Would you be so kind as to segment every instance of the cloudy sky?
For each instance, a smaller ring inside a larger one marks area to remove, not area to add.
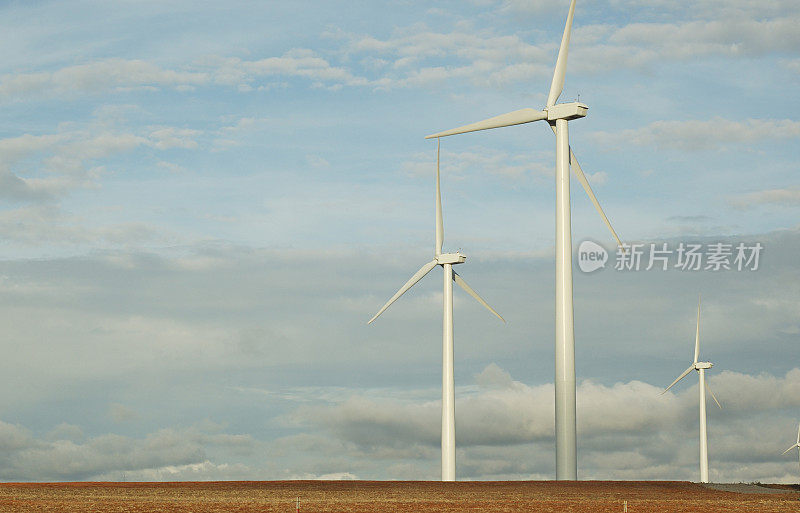
[[[430,2],[76,1],[3,2],[0,11],[0,292],[0,481],[343,478],[438,479],[442,291],[437,269],[369,327],[365,322],[417,268],[433,256],[435,144],[423,135],[520,108],[544,106],[568,0],[485,0]],[[697,479],[697,378],[660,393],[691,361],[697,296],[703,293],[702,357],[716,363],[709,380],[724,409],[709,409],[710,477],[717,481],[797,481],[797,455],[780,455],[795,439],[800,413],[800,282],[796,259],[800,249],[800,90],[800,4],[793,0],[578,0],[563,102],[579,98],[590,106],[587,118],[571,123],[571,143],[622,240],[643,245],[642,269],[616,270],[613,241],[580,187],[573,183],[573,233],[576,243],[590,238],[609,249],[606,268],[574,275],[580,477],[588,479]],[[445,249],[469,255],[459,272],[509,321],[505,326],[460,291],[455,291],[458,475],[462,479],[545,479],[554,477],[553,352],[554,139],[545,124],[534,124],[442,140]],[[650,243],[674,250],[682,244],[763,246],[757,268],[682,270],[673,253],[667,267],[646,270]]]

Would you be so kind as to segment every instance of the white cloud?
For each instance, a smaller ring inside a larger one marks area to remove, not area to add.
[[[110,418],[117,423],[122,423],[132,421],[138,418],[136,411],[129,407],[118,403],[113,403],[109,405],[108,413]]]
[[[693,4],[682,11],[665,9],[679,19],[669,22],[637,22],[619,26],[614,24],[578,24],[574,27],[570,57],[572,69],[578,73],[604,73],[610,70],[647,68],[668,60],[681,61],[701,56],[735,58],[763,55],[776,52],[794,52],[800,45],[800,37],[794,28],[800,19],[796,10],[771,12],[759,11],[758,17],[742,9],[724,9],[729,6],[707,6],[704,19],[681,19],[686,12],[697,13],[697,7]],[[518,83],[549,79],[558,45],[558,39],[532,42],[515,35],[505,35],[462,27],[447,33],[432,31],[422,24],[395,31],[395,35],[381,40],[373,35],[337,33],[335,38],[345,40],[343,51],[346,55],[358,54],[367,67],[382,71],[382,75],[362,84],[380,88],[406,87],[425,88],[467,81],[475,87],[501,88]],[[552,3],[504,1],[501,11],[515,15],[554,11],[559,7]],[[727,13],[725,19],[720,19],[720,10]]]
[[[312,86],[335,90],[345,87],[391,88],[404,87],[430,88],[446,81],[464,80],[478,87],[501,88],[524,81],[549,79],[561,30],[551,30],[546,40],[541,31],[532,35],[504,34],[452,16],[455,20],[449,32],[433,30],[421,23],[398,28],[389,36],[349,33],[335,27],[328,29],[326,44],[316,48],[295,47],[281,54],[249,58],[227,55],[214,55],[172,67],[138,59],[109,58],[50,70],[7,74],[0,78],[0,99],[24,99],[31,96],[63,96],[104,92],[155,91],[165,88],[191,94],[204,87],[227,86],[244,93],[288,86],[287,80],[300,79]],[[649,67],[667,60],[686,60],[706,56],[732,58],[760,56],[772,53],[794,54],[800,45],[800,36],[794,28],[800,18],[796,7],[777,0],[756,8],[743,2],[658,2],[657,6],[637,1],[613,1],[609,18],[622,11],[633,23],[586,24],[578,21],[574,30],[571,64],[575,72],[604,72],[617,69]],[[505,0],[476,2],[487,15],[503,18],[529,17],[548,24],[557,19],[560,27],[567,2]]]
[[[513,15],[521,13],[531,15],[551,14],[555,12],[561,13],[566,4],[562,3],[544,0],[500,0],[501,10]]]
[[[179,174],[187,172],[186,168],[178,164],[171,162],[163,161],[159,161],[157,164],[158,167],[166,170],[171,173]]]
[[[612,0],[611,6],[622,10],[643,9],[673,17],[685,16],[691,7],[696,10],[692,13],[700,17],[732,18],[736,19],[749,18],[784,16],[796,14],[800,12],[796,3],[791,0],[766,0],[756,3],[745,0]]]
[[[759,205],[773,205],[796,206],[800,205],[800,189],[794,188],[789,188],[785,189],[773,189],[753,192],[732,197],[729,199],[729,203],[738,208],[747,208]]]
[[[161,127],[152,130],[149,135],[151,145],[158,149],[163,150],[174,148],[197,149],[198,145],[196,138],[203,133],[199,130],[183,128],[169,127]]]
[[[346,35],[346,51],[358,54],[375,53],[381,61],[390,65],[383,76],[372,81],[371,85],[378,88],[399,87],[429,87],[451,80],[465,80],[482,87],[502,87],[512,83],[536,77],[544,77],[551,73],[551,45],[542,48],[523,42],[518,36],[496,35],[488,33],[459,32],[439,33],[422,29],[383,40],[367,35]]]
[[[394,88],[429,88],[446,82],[467,81],[477,87],[504,88],[512,84],[549,79],[559,39],[530,42],[515,34],[500,34],[493,31],[457,25],[451,32],[437,32],[421,24],[397,29],[394,35],[383,38],[370,34],[357,34],[335,31],[328,39],[342,46],[324,49],[326,55],[310,48],[294,48],[280,55],[251,59],[229,56],[212,56],[172,69],[142,60],[113,58],[64,67],[54,71],[8,74],[0,78],[0,98],[23,99],[30,96],[75,94],[137,90],[154,91],[167,87],[186,93],[216,85],[231,86],[244,93],[288,86],[287,79],[303,79],[312,86],[336,90],[343,87]],[[571,63],[575,72],[602,72],[623,68],[643,68],[668,60],[685,60],[705,56],[736,58],[743,56],[759,56],[774,52],[792,53],[800,46],[800,36],[794,28],[798,23],[798,12],[764,9],[757,18],[743,6],[735,8],[710,3],[704,14],[693,5],[685,10],[699,14],[700,19],[681,19],[684,12],[663,6],[662,12],[672,12],[678,18],[669,22],[637,22],[619,26],[611,24],[577,24],[574,31]],[[563,7],[550,2],[506,0],[500,4],[499,16],[554,14]],[[359,71],[349,58],[355,54],[365,69]]]
[[[213,142],[213,147],[214,151],[221,151],[242,145],[247,138],[264,130],[273,120],[266,118],[243,117],[239,119],[234,123],[230,125],[227,124],[219,128],[216,132],[216,137]],[[230,120],[225,120],[225,123],[230,123]]]
[[[594,132],[591,137],[600,145],[610,149],[622,149],[631,144],[639,146],[654,146],[660,149],[672,149],[688,151],[716,150],[728,147],[731,145],[754,144],[762,141],[800,138],[800,122],[789,119],[749,119],[741,121],[717,118],[709,120],[672,121],[657,121],[643,127],[615,132]]]
[[[794,60],[789,60],[784,62],[784,65],[791,70],[795,72],[800,73],[800,59],[792,59]]]
[[[609,36],[608,41],[613,45],[625,48],[657,48],[661,56],[676,59],[685,59],[705,55],[733,56],[746,55],[762,55],[769,52],[795,51],[799,40],[797,33],[793,28],[797,20],[792,18],[781,17],[776,19],[758,20],[749,19],[717,21],[694,21],[666,24],[651,23],[631,24],[621,28]]]
[[[585,380],[578,388],[578,425],[581,469],[585,479],[692,479],[696,472],[697,383],[690,377],[689,384],[680,385],[675,393],[661,394],[662,386],[633,381],[606,386]],[[477,376],[478,387],[459,387],[457,394],[457,439],[461,477],[495,479],[510,475],[546,473],[549,466],[526,460],[526,454],[553,451],[553,385],[531,386],[512,380],[507,372],[492,363]],[[780,440],[792,441],[793,418],[785,412],[800,405],[800,369],[795,368],[781,378],[765,374],[753,376],[725,370],[713,377],[713,386],[725,409],[709,411],[710,435],[714,477],[724,481],[768,479],[784,480],[793,462],[780,458]],[[439,402],[418,402],[357,395],[335,404],[302,407],[295,412],[295,421],[321,427],[342,444],[321,440],[305,448],[334,459],[340,453],[361,454],[366,458],[386,459],[401,465],[427,455],[432,462],[439,446]],[[751,424],[754,413],[761,419],[759,427]]]
[[[53,72],[21,73],[0,77],[0,97],[18,99],[31,95],[58,95],[99,92],[105,90],[117,88],[127,89],[167,86],[175,87],[201,84],[208,81],[208,76],[204,73],[176,71],[162,68],[146,61],[115,58],[84,64],[65,67]]]
[[[602,171],[598,171],[593,174],[586,173],[587,180],[592,184],[598,185],[602,185],[607,182],[608,176],[606,172]]]
[[[474,174],[494,174],[513,181],[523,180],[532,177],[548,177],[554,174],[554,167],[546,164],[547,160],[533,157],[528,153],[513,155],[489,148],[473,147],[470,151],[452,152],[443,149],[440,158],[440,170],[443,176],[448,176],[458,179]],[[414,176],[435,176],[436,162],[435,153],[426,152],[413,155],[412,160],[401,163],[401,168],[407,173]]]
[[[79,426],[62,422],[62,423],[58,425],[48,432],[45,438],[50,441],[65,440],[75,442],[79,442],[85,438],[84,432]]]
[[[289,479],[296,480],[294,479],[305,480],[328,480],[326,481],[334,480],[339,481],[356,480],[360,479],[356,475],[349,472],[335,472],[337,473],[316,474],[310,473],[294,474],[293,473]]]
[[[36,204],[0,212],[0,235],[7,241],[13,241],[29,247],[51,246],[78,247],[82,246],[111,248],[137,246],[148,243],[165,243],[178,241],[175,235],[144,223],[131,222],[94,226],[81,216],[71,215],[58,207],[46,204]]]
[[[254,60],[247,60],[235,57],[209,57],[183,69],[168,69],[147,61],[116,58],[63,67],[54,71],[8,74],[0,77],[0,99],[19,100],[39,96],[62,96],[98,93],[141,91],[156,91],[167,86],[183,93],[190,93],[203,86],[220,85],[233,86],[244,92],[251,91],[256,84],[259,88],[275,86],[273,78],[294,77],[305,79],[316,85],[334,88],[342,86],[369,86],[369,80],[355,75],[346,68],[332,64],[311,50],[299,48],[288,51],[280,57],[270,57]],[[263,79],[270,79],[266,84],[258,83]]]
[[[133,130],[118,125],[123,123],[118,109],[99,108],[90,122],[83,124],[72,123],[60,125],[55,134],[28,134],[0,139],[0,197],[17,203],[52,204],[77,189],[97,187],[114,159],[141,149],[150,148],[161,151],[176,149],[196,150],[199,146],[198,140],[204,132],[194,129],[164,126]],[[46,213],[52,215],[52,210],[42,210],[24,222],[29,225]],[[4,218],[17,217],[22,210],[2,213]],[[24,235],[25,239],[32,240],[34,232]]]
[[[364,86],[370,84],[367,79],[355,75],[343,67],[335,66],[312,50],[300,48],[296,48],[279,57],[271,57],[255,60],[246,60],[236,57],[216,57],[206,59],[202,64],[217,84],[235,86],[251,86],[263,78],[271,79],[275,77],[297,77],[309,80],[314,84],[335,88],[342,85],[353,86]]]
[[[318,155],[308,154],[310,155],[306,155],[306,160],[308,164],[312,167],[320,169],[329,168],[331,165],[329,161],[322,156]]]
[[[209,460],[205,460],[201,462],[178,465],[166,465],[155,468],[137,469],[124,469],[108,471],[91,478],[98,481],[131,482],[163,482],[186,481],[212,481],[253,479],[254,473],[253,469],[244,464],[236,463],[231,464],[227,463],[216,464]]]
[[[0,198],[24,206],[0,212],[0,232],[6,240],[12,240],[28,246],[46,245],[69,246],[100,244],[114,246],[155,242],[165,242],[173,237],[147,224],[133,221],[96,226],[87,219],[64,211],[58,203],[76,190],[98,188],[102,185],[103,177],[111,172],[127,172],[127,165],[119,170],[117,158],[146,149],[162,151],[173,149],[196,150],[203,132],[195,129],[161,126],[133,130],[123,126],[122,108],[98,108],[92,119],[85,124],[67,123],[60,125],[56,133],[35,135],[28,134],[0,139]],[[155,165],[177,171],[184,168],[175,164],[157,161]]]
[[[242,465],[212,464],[206,457],[206,448],[222,446],[252,448],[254,441],[250,436],[219,433],[217,426],[201,424],[187,429],[163,429],[141,438],[133,438],[112,434],[101,435],[82,440],[82,432],[78,426],[59,425],[44,439],[37,438],[27,429],[0,421],[0,476],[7,480],[96,480],[115,476],[118,480],[122,474],[155,480],[172,480],[229,476],[243,470]]]

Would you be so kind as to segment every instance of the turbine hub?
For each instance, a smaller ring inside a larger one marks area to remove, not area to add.
[[[464,263],[467,257],[459,252],[455,253],[443,253],[436,256],[436,261],[438,265],[450,264],[454,265]]]
[[[713,365],[713,363],[709,362],[698,362],[694,365],[696,370],[705,369],[710,369]]]
[[[554,121],[560,119],[572,120],[587,116],[588,105],[578,102],[572,102],[574,103],[557,104],[546,108],[547,116],[547,121]]]

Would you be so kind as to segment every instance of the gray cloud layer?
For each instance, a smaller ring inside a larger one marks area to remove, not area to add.
[[[440,299],[439,280],[425,280],[369,327],[363,323],[406,276],[416,255],[393,252],[390,259],[354,252],[266,251],[214,245],[176,250],[169,256],[116,252],[81,258],[0,262],[2,322],[7,326],[0,371],[18,387],[1,389],[0,469],[5,480],[86,479],[280,478],[326,476],[376,478],[438,477]],[[795,230],[758,236],[765,249],[757,272],[604,271],[575,277],[582,478],[692,479],[696,477],[696,385],[690,381],[663,397],[659,392],[688,364],[693,341],[696,292],[703,291],[702,354],[716,364],[709,379],[725,409],[709,412],[713,478],[720,480],[791,480],[797,461],[779,456],[795,435],[800,393],[800,371],[790,358],[800,332],[796,262],[800,236]],[[456,296],[459,474],[464,479],[543,478],[552,476],[552,269],[549,256],[514,255],[474,256],[462,274],[510,320],[505,328],[468,297]],[[207,419],[227,427],[191,427]]]
[[[607,386],[584,380],[578,390],[580,468],[584,479],[645,479],[696,479],[697,469],[698,406],[696,376],[690,376],[688,385],[662,397],[663,386],[634,381]],[[552,471],[553,421],[552,385],[532,387],[513,380],[493,363],[478,376],[479,388],[459,390],[457,414],[459,461],[468,471],[462,474],[463,478],[498,479],[513,474],[525,476],[549,475]],[[712,377],[715,391],[725,409],[709,411],[713,479],[720,481],[752,481],[754,468],[761,469],[758,479],[783,481],[795,479],[795,459],[779,455],[791,443],[797,408],[800,404],[800,369],[794,368],[781,378],[765,374],[754,376],[725,370]],[[344,445],[331,444],[327,449],[337,457],[363,453],[363,457],[417,463],[424,455],[431,459],[438,452],[439,403],[413,403],[389,398],[371,399],[355,396],[335,405],[298,410],[298,420],[321,426]],[[501,375],[503,379],[487,383],[486,374]],[[497,466],[493,458],[507,458],[506,466]],[[432,477],[434,468],[425,472]]]

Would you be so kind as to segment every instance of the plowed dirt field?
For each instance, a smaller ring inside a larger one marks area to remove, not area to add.
[[[291,513],[295,511],[295,499],[299,496],[301,512],[455,512],[622,512],[626,499],[629,513],[703,512],[756,512],[765,513],[800,512],[800,492],[789,487],[765,488],[742,485],[735,491],[716,490],[688,482],[547,482],[539,481],[442,483],[438,482],[312,481],[266,482],[99,483],[0,484],[0,512],[114,513],[119,512],[272,512]]]

